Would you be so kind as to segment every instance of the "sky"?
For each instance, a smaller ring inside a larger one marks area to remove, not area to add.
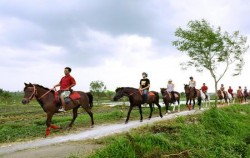
[[[220,26],[222,30],[230,33],[239,30],[241,35],[248,37],[248,42],[250,46],[250,1],[244,0],[130,0],[123,1],[118,0],[52,0],[0,0],[0,69],[1,75],[0,88],[7,91],[22,91],[25,83],[39,84],[51,89],[64,75],[64,68],[68,66],[72,68],[71,74],[75,79],[77,83],[73,90],[89,91],[91,81],[103,81],[108,90],[114,91],[118,87],[133,87],[138,88],[142,72],[147,72],[151,83],[151,90],[157,91],[166,86],[169,79],[173,80],[176,91],[184,92],[184,84],[189,83],[189,77],[193,76],[197,83],[197,87],[201,87],[204,82],[208,85],[209,92],[214,92],[214,81],[206,69],[203,73],[196,72],[194,68],[190,68],[184,71],[179,64],[189,59],[184,53],[179,51],[172,45],[172,41],[176,40],[174,33],[178,27],[185,28],[190,20],[198,20],[205,19],[216,28]],[[232,72],[228,71],[219,84],[223,83],[226,88],[230,85],[236,90],[238,86],[246,86],[250,88],[249,76],[250,58],[250,49],[245,55],[245,66],[240,76],[232,77]]]

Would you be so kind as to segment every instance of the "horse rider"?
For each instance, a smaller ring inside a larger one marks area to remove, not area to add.
[[[233,88],[232,90],[231,86],[229,86],[228,91],[229,95],[230,93],[233,99],[234,97],[233,92]]]
[[[222,83],[220,89],[222,98],[224,98],[225,97],[224,93],[225,89],[223,84]]]
[[[244,96],[248,96],[247,86],[246,88],[245,86],[244,90],[243,94],[244,92]]]
[[[170,93],[172,94],[168,96],[172,96],[169,98],[171,98],[173,103],[175,103],[176,100],[174,94],[174,84],[173,84],[171,79],[169,79],[168,82],[166,90],[168,93],[169,95]]]
[[[59,83],[54,86],[54,88],[60,86],[60,90],[61,94],[60,93],[60,98],[62,105],[60,109],[57,111],[64,112],[65,112],[65,103],[64,98],[69,97],[71,88],[76,85],[76,82],[74,78],[70,75],[71,71],[71,68],[69,67],[65,67],[64,72],[65,76],[62,77]]]
[[[148,77],[148,74],[145,72],[143,72],[142,75],[143,78],[141,79],[139,84],[140,84],[139,86],[139,90],[142,91],[143,99],[143,104],[147,103],[148,94],[150,86],[150,80],[146,77]]]
[[[201,90],[205,95],[205,99],[208,99],[207,92],[208,88],[204,82],[202,88],[201,86]]]
[[[192,90],[194,90],[194,94],[196,97],[196,91],[195,86],[196,88],[196,82],[193,78],[192,76],[188,79],[190,79],[189,84],[190,90],[194,89]]]
[[[243,96],[243,94],[241,86],[239,86],[237,91],[237,95],[239,95],[239,94]]]

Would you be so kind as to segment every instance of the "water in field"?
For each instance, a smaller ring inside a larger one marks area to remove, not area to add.
[[[130,103],[128,101],[124,102],[118,102],[120,101],[116,102],[110,102],[112,101],[109,102],[101,103],[101,105],[111,106],[114,107],[112,106],[122,105],[129,106]],[[180,101],[180,104],[186,104],[186,101]],[[158,103],[162,106],[164,106],[166,105],[162,102]],[[177,101],[176,104],[170,106],[174,106],[177,105]],[[211,101],[209,102],[213,102],[215,101]],[[196,103],[197,105],[197,100]]]

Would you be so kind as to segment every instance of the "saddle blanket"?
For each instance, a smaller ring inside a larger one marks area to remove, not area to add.
[[[80,99],[81,96],[80,95],[78,92],[72,92],[69,97],[73,100]]]

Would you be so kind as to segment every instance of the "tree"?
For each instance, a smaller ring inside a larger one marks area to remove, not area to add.
[[[90,84],[90,88],[91,92],[93,92],[97,99],[97,103],[99,104],[99,101],[100,93],[103,92],[104,88],[105,87],[104,82],[98,80],[96,81],[92,81]]]
[[[185,53],[189,56],[190,60],[184,63],[180,63],[183,69],[194,66],[198,72],[202,72],[205,69],[209,71],[214,81],[215,87],[215,92],[216,94],[218,82],[222,79],[226,72],[232,67],[234,67],[234,72],[233,76],[240,75],[244,65],[244,60],[243,56],[250,46],[246,45],[247,41],[247,37],[243,37],[242,35],[239,35],[239,31],[234,31],[231,35],[227,32],[222,32],[220,27],[215,29],[205,20],[203,19],[200,21],[197,20],[188,22],[188,29],[186,30],[179,28],[175,31],[175,36],[180,38],[176,39],[178,40],[173,41],[173,45],[179,50]],[[217,96],[215,99],[215,106],[217,106]]]

